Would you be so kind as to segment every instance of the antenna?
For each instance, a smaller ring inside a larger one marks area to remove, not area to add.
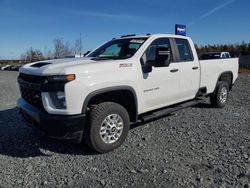
[[[82,42],[81,31],[80,33],[80,56],[81,58],[82,48]]]

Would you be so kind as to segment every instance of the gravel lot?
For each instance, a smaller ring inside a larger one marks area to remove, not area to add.
[[[250,73],[240,74],[234,89],[231,93],[228,105],[223,109],[214,109],[205,104],[183,110],[163,118],[144,124],[138,124],[133,126],[125,143],[118,149],[107,154],[99,155],[94,154],[86,147],[55,140],[49,139],[41,132],[25,125],[18,113],[15,104],[19,94],[16,82],[17,72],[0,72],[0,187],[7,187],[109,187],[208,187],[250,187]]]

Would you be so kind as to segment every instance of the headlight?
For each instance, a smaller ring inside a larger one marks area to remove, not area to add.
[[[51,92],[49,93],[51,98],[54,105],[57,109],[66,109],[66,106],[65,93],[61,91],[57,92]]]
[[[73,74],[69,74],[67,75],[62,75],[48,76],[47,79],[48,82],[69,82],[75,80],[75,75]]]
[[[69,74],[65,75],[60,75],[46,76],[43,87],[42,88],[44,92],[47,92],[48,90],[50,98],[55,108],[60,109],[66,109],[66,102],[64,88],[66,83],[71,81],[75,80],[75,75],[73,74]]]

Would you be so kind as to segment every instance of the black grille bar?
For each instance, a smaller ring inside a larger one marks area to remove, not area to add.
[[[45,76],[40,76],[32,75],[21,73],[19,74],[19,78],[20,78],[24,81],[31,83],[35,83],[42,84],[44,83],[47,77]]]
[[[41,86],[45,81],[46,77],[40,76],[31,75],[20,73],[18,79],[17,78],[19,85],[20,91],[22,98],[28,102],[29,103],[37,107],[42,108],[43,108],[41,94]]]
[[[41,92],[53,92],[64,91],[65,83],[66,82],[49,82],[48,80],[48,76],[42,76],[32,75],[21,73],[20,73],[17,80],[19,84],[21,96],[29,103],[38,107],[42,107],[42,103]]]
[[[29,103],[33,105],[38,107],[42,107],[42,103],[41,92],[40,92],[36,90],[31,89],[24,87],[23,88],[20,84],[20,90],[22,98],[24,99]]]
[[[41,91],[41,85],[40,84],[36,84],[25,81],[21,78],[19,76],[18,81],[19,85],[25,88],[27,88],[32,89],[37,91]]]

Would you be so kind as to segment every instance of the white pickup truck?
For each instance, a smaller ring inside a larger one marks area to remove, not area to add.
[[[57,59],[32,63],[21,67],[18,79],[21,96],[18,100],[17,104],[23,117],[31,124],[44,131],[51,137],[73,140],[80,143],[82,141],[86,142],[91,148],[100,153],[108,152],[120,146],[126,138],[131,124],[140,121],[148,121],[163,116],[179,109],[197,104],[201,97],[210,97],[212,106],[221,108],[226,104],[229,92],[238,76],[238,59],[224,59],[199,61],[194,45],[191,39],[187,37],[164,34],[147,35],[140,36],[129,35],[114,39],[102,45],[83,58],[69,59]]]

